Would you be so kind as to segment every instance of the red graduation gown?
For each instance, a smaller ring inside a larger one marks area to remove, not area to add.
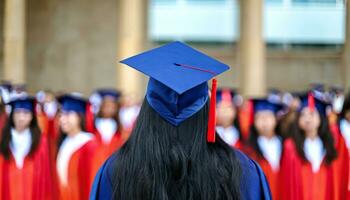
[[[331,200],[336,199],[335,193],[334,182],[334,168],[333,164],[327,165],[324,160],[319,169],[315,174],[312,170],[312,167],[310,163],[302,159],[298,154],[294,143],[291,139],[287,139],[284,143],[284,148],[281,164],[281,177],[283,181],[281,183],[281,199],[286,200]]]
[[[53,183],[52,174],[50,171],[48,149],[47,141],[45,137],[42,137],[39,145],[37,150],[33,154],[26,157],[24,162],[22,170],[17,167],[13,156],[11,155],[9,160],[7,160],[2,156],[0,156],[0,200],[46,200],[55,199],[54,195],[52,195],[53,189]]]
[[[125,136],[118,131],[115,133],[111,141],[107,144],[102,141],[101,135],[97,130],[95,132],[95,136],[98,143],[98,149],[96,149],[95,156],[93,164],[93,172],[92,170],[93,175],[95,175],[104,162],[116,151],[120,149],[127,139]]]
[[[340,132],[340,130],[337,124],[332,124],[330,127],[334,138],[335,140],[335,144],[338,155],[337,159],[334,162],[334,180],[335,178],[334,186],[337,190],[335,191],[337,200],[338,199],[343,200],[343,199],[350,200],[350,149],[348,149],[345,143],[345,140]]]
[[[73,153],[69,161],[68,166],[68,185],[61,184],[58,178],[58,187],[59,195],[60,199],[69,200],[84,200],[88,199],[93,179],[93,172],[92,172],[94,157],[94,153],[98,146],[98,144],[94,139],[89,141]]]
[[[280,174],[280,169],[276,170],[273,170],[273,169],[269,163],[264,157],[260,156],[259,157],[256,153],[252,153],[251,149],[250,151],[249,149],[249,156],[259,164],[263,171],[266,177],[269,184],[273,200],[282,200],[281,196],[280,195],[281,187],[280,189],[281,184],[280,184],[282,180]]]
[[[249,139],[250,129],[251,126],[253,122],[253,105],[252,101],[248,101],[243,104],[243,105],[239,110],[237,117],[238,117],[240,125],[240,129],[242,138],[240,138],[244,141],[246,141]]]
[[[6,112],[2,112],[2,114],[0,111],[0,134],[2,134],[2,130],[5,125],[5,124],[7,120],[7,113]]]
[[[50,156],[50,165],[51,171],[55,172],[56,168],[55,162],[57,151],[57,146],[60,133],[59,128],[58,117],[49,118],[46,114],[46,113],[41,110],[39,110],[36,115],[37,115],[38,123],[43,135],[45,135],[47,139],[49,156]]]

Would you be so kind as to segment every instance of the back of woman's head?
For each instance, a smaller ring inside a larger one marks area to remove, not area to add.
[[[136,125],[130,138],[127,142],[117,154],[117,158],[113,164],[114,170],[113,180],[114,194],[114,199],[159,199],[163,200],[170,199],[240,199],[239,187],[241,170],[240,172],[239,162],[234,155],[233,150],[218,137],[216,143],[206,143],[206,137],[209,107],[208,103],[198,112],[178,126],[173,126],[158,115],[150,106],[147,101],[144,101]]]

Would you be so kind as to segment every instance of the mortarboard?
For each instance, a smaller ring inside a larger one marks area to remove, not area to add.
[[[68,94],[66,94],[59,97],[58,96],[58,101],[61,105],[61,107],[62,111],[67,112],[71,112],[71,111],[79,113],[85,114],[87,106],[87,102],[84,98],[74,95]]]
[[[299,108],[299,113],[303,108],[308,107],[312,111],[314,111],[316,108],[320,115],[326,116],[327,108],[329,106],[330,106],[329,104],[319,99],[314,96],[313,92],[310,92],[300,96],[301,104]]]
[[[119,99],[120,95],[121,96],[119,91],[118,91],[114,89],[100,89],[96,91],[97,94],[102,98],[103,98],[107,97],[112,98],[116,100]]]
[[[126,59],[120,62],[125,64],[149,76],[150,77],[146,94],[146,98],[150,106],[164,119],[172,125],[177,126],[200,110],[206,103],[209,98],[207,81],[213,78],[212,93],[210,105],[207,140],[210,142],[215,142],[215,121],[216,87],[216,80],[214,77],[230,68],[226,65],[208,56],[181,42],[173,42],[162,46]]]
[[[264,98],[260,99],[253,99],[254,110],[254,114],[255,113],[262,111],[270,111],[276,114],[277,113],[283,109],[283,108],[282,104],[277,103],[269,101],[268,99],[263,99]]]
[[[11,100],[8,104],[11,106],[12,111],[19,110],[34,111],[35,107],[35,99],[34,97],[26,96],[27,97],[22,97]]]

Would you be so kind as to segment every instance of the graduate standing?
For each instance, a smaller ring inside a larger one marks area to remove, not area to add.
[[[62,132],[61,139],[59,143],[58,152],[56,162],[58,189],[60,199],[69,200],[84,200],[88,199],[94,173],[93,169],[94,153],[97,149],[98,145],[92,133],[84,132],[87,118],[85,115],[88,114],[86,110],[88,106],[87,101],[81,97],[70,95],[63,95],[57,99],[61,105],[61,112],[59,118],[59,124]]]
[[[216,79],[213,78],[212,95],[209,100],[207,81],[230,68],[228,66],[180,42],[174,42],[121,61],[122,62],[150,76],[146,96],[133,132],[130,138],[120,150],[111,156],[99,171],[95,179],[91,199],[142,199],[146,200],[181,199],[270,199],[270,194],[268,184],[260,167],[241,152],[233,149],[219,137],[215,137]]]
[[[58,112],[58,104],[55,97],[53,93],[49,91],[41,91],[36,94],[37,105],[36,110],[36,114],[38,119],[38,123],[40,128],[47,139],[48,141],[51,167],[54,172],[55,170],[55,162],[57,151],[57,145],[60,134],[58,123],[57,110]]]
[[[52,195],[53,189],[53,181],[50,169],[48,146],[46,139],[41,133],[37,121],[35,113],[35,102],[33,97],[24,97],[10,102],[11,108],[11,112],[3,130],[1,135],[0,146],[0,200],[40,200],[55,199]]]
[[[341,162],[342,166],[342,169],[340,169],[341,173],[341,178],[340,187],[342,187],[343,191],[342,195],[343,199],[345,199],[349,200],[350,198],[350,93],[348,93],[344,101],[344,102],[341,113],[340,112],[339,126],[341,134],[341,136],[339,139],[340,143],[337,148],[339,155],[339,159],[345,159]],[[342,140],[343,142],[344,140],[345,145],[341,145]]]
[[[301,105],[298,111],[297,117],[292,129],[292,139],[287,139],[284,144],[284,150],[282,158],[282,176],[283,180],[282,185],[282,199],[305,200],[324,200],[339,199],[334,195],[338,194],[334,178],[336,171],[334,168],[334,164],[337,154],[334,144],[333,136],[330,130],[326,114],[327,104],[315,98],[312,93],[310,93],[301,97]]]
[[[99,147],[96,153],[94,164],[95,171],[97,171],[103,163],[112,153],[120,148],[128,138],[128,134],[122,132],[122,127],[119,118],[119,110],[120,106],[119,102],[120,94],[118,91],[111,89],[101,89],[96,92],[101,102],[96,117],[93,131],[97,140],[99,144]]]
[[[243,149],[243,143],[240,132],[239,127],[239,123],[237,118],[237,114],[238,110],[236,106],[235,99],[235,92],[230,89],[219,89],[217,92],[217,125],[216,130],[218,134],[225,142],[231,146],[241,150]]]
[[[272,103],[266,99],[253,99],[254,109],[254,123],[251,129],[250,137],[249,141],[250,147],[249,153],[250,157],[257,161],[263,170],[266,176],[269,183],[273,199],[276,200],[282,199],[280,194],[281,188],[280,188],[282,180],[280,175],[282,150],[283,141],[281,136],[278,133],[276,128],[278,123],[276,114],[284,107],[281,104]]]

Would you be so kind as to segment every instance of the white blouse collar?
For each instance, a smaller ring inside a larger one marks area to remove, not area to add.
[[[345,141],[347,148],[350,149],[350,123],[345,119],[341,119],[340,123],[340,127],[341,133]]]
[[[10,149],[14,157],[16,164],[16,165],[18,168],[22,168],[24,163],[25,157],[29,154],[32,142],[32,139],[30,129],[28,128],[21,132],[16,131],[13,127],[11,130],[11,138]]]
[[[304,150],[306,159],[311,163],[313,172],[315,173],[316,172],[319,170],[322,163],[323,159],[325,155],[325,151],[324,146],[322,140],[318,137],[314,139],[306,138],[304,142]]]
[[[228,144],[232,146],[234,146],[237,142],[239,139],[239,133],[237,129],[233,126],[232,126],[225,128],[221,126],[215,127],[218,134],[221,138],[222,139]]]
[[[63,185],[67,185],[68,183],[68,172],[69,162],[74,153],[77,151],[84,145],[88,142],[93,139],[93,135],[91,133],[81,132],[73,136],[67,136],[62,143],[57,156],[57,162],[56,166],[58,174],[60,181]]]
[[[114,119],[106,118],[97,118],[96,121],[96,127],[99,133],[104,144],[109,144],[111,141],[117,130],[117,124],[115,120]]]
[[[280,166],[280,160],[282,152],[282,143],[280,138],[276,136],[269,138],[263,136],[259,136],[257,140],[259,146],[265,159],[267,160],[274,171],[275,171],[279,170]]]

